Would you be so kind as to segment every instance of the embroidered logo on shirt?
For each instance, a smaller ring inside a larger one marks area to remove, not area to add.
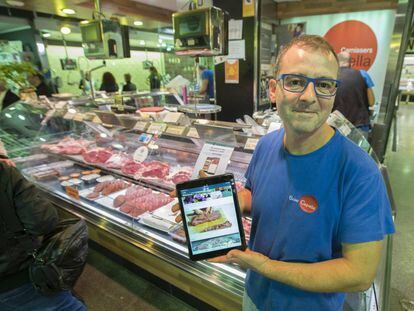
[[[302,196],[299,200],[293,197],[295,196],[291,195],[289,196],[289,200],[297,203],[301,209],[303,211],[310,214],[315,212],[316,211],[318,207],[318,203],[315,197],[310,195],[306,195]]]

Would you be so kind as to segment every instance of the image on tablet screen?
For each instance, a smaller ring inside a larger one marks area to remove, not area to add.
[[[187,225],[192,251],[194,255],[233,247],[241,246],[242,242],[239,231],[235,204],[232,190],[231,181],[217,184],[194,188],[181,190],[181,198],[184,210],[184,220]]]

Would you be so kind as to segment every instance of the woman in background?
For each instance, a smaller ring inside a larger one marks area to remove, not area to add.
[[[118,92],[119,88],[117,84],[114,76],[110,72],[106,72],[103,74],[102,81],[100,88],[100,91],[105,91],[108,93]]]

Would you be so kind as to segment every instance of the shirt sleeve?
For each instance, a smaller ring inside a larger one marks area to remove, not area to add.
[[[375,86],[373,81],[368,73],[369,72],[363,71],[365,70],[360,70],[361,74],[364,79],[365,82],[367,86],[367,88],[371,88]]]
[[[395,232],[392,216],[390,203],[387,194],[386,187],[379,171],[369,177],[354,183],[345,190],[344,195],[344,204],[339,229],[339,236],[342,243],[359,243],[383,240],[386,234],[391,234]]]

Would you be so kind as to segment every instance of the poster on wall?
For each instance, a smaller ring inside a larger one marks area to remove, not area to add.
[[[348,20],[336,24],[328,30],[324,36],[327,41],[332,45],[336,53],[347,52],[351,55],[351,67],[355,69],[368,71],[374,63],[376,58],[378,46],[377,38],[373,30],[368,25],[361,21],[355,20]]]
[[[242,16],[245,17],[249,17],[254,16],[254,14],[255,0],[243,0],[243,5]]]
[[[289,33],[291,34],[292,38],[301,36],[302,35],[306,33],[306,23],[304,22],[300,22],[302,23],[295,23],[289,24],[287,25]]]
[[[239,82],[239,61],[238,59],[236,60],[227,60],[225,63],[225,83],[230,84],[238,84]]]

